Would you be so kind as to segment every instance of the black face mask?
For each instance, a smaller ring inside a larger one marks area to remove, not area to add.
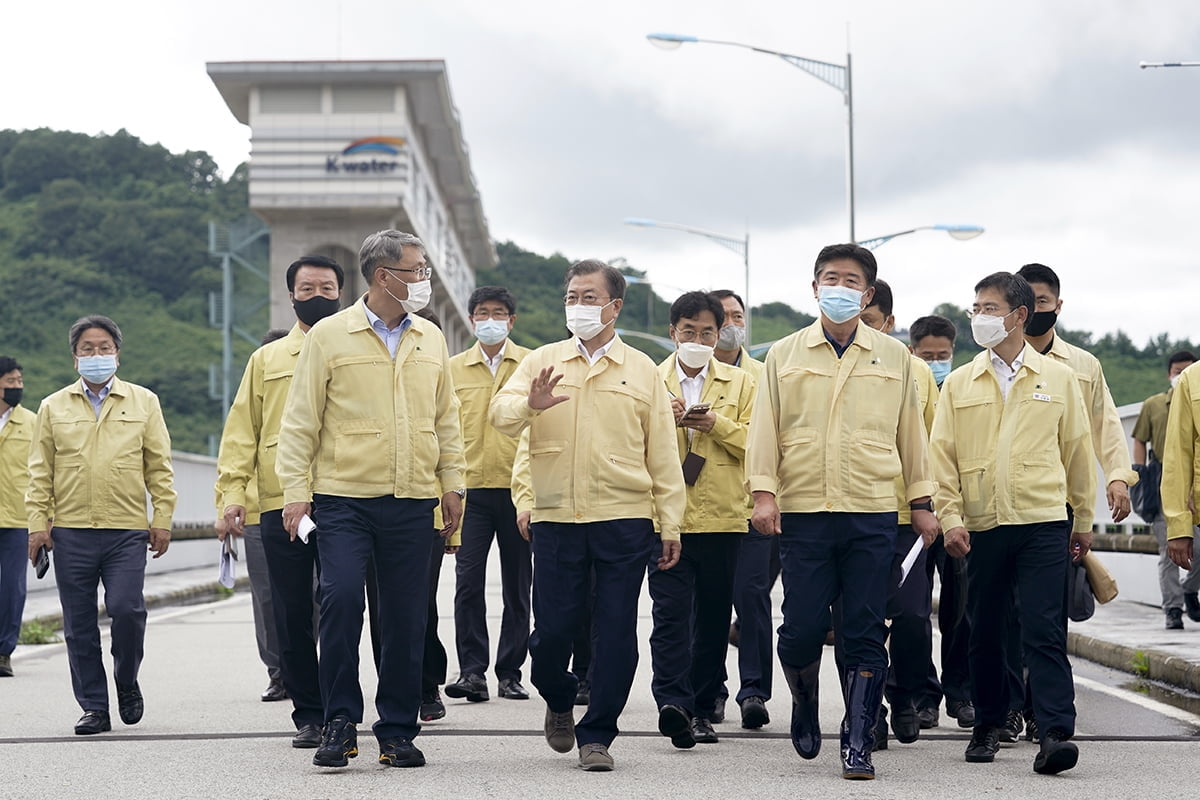
[[[1039,337],[1050,331],[1055,325],[1057,318],[1057,313],[1054,311],[1043,311],[1039,312],[1034,312],[1026,324],[1025,329],[1025,334],[1035,337]]]
[[[323,319],[336,313],[339,309],[339,300],[327,298],[318,295],[303,301],[293,301],[293,305],[297,318],[306,325],[311,326]]]
[[[19,405],[23,397],[23,388],[15,387],[7,387],[3,389],[3,401],[10,407]]]

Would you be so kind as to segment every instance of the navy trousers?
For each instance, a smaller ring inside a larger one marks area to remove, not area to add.
[[[928,551],[923,549],[902,586],[900,584],[901,563],[919,537],[908,524],[899,527],[896,539],[895,558],[889,589],[887,615],[890,620],[889,649],[891,661],[885,693],[891,708],[917,707],[921,705],[932,651],[931,600],[925,561]]]
[[[871,666],[882,668],[887,665],[885,615],[897,533],[897,513],[820,513],[782,514],[781,562],[784,589],[783,622],[779,629],[778,653],[782,663],[799,669],[820,659],[826,635],[831,626],[830,605],[841,594],[842,618],[841,632],[846,667]]]
[[[734,583],[733,605],[737,615],[739,631],[738,661],[740,686],[735,698],[738,703],[753,695],[769,700],[772,692],[773,662],[773,646],[771,590],[780,573],[780,537],[762,535],[748,525],[748,532],[741,538]],[[723,678],[726,670],[722,661],[721,669]]]
[[[532,524],[534,629],[530,642],[532,682],[553,712],[562,713],[572,710],[578,687],[578,678],[567,669],[574,643],[582,628],[588,597],[589,575],[594,569],[593,640],[595,646],[590,671],[591,692],[589,708],[575,728],[579,746],[591,743],[611,744],[618,732],[617,720],[628,699],[638,660],[637,623],[638,602],[649,554],[661,546],[649,519],[623,519],[579,524],[541,522]]]
[[[722,678],[722,667],[728,647],[728,633],[732,609],[733,585],[742,533],[688,533],[683,536],[683,547],[680,562],[670,570],[658,569],[657,560],[661,553],[651,552],[648,565],[648,584],[652,602],[653,630],[650,638],[653,672],[651,687],[657,705],[677,704],[700,718],[711,719]]]
[[[446,540],[436,528],[431,536],[429,593],[422,670],[422,692],[432,692],[446,682],[447,662],[447,652],[438,635],[439,614],[437,603],[437,597],[441,568],[445,554]],[[368,615],[374,662],[378,673],[381,660],[382,640],[378,594],[378,579],[373,560],[369,563],[366,583]]]
[[[23,528],[0,528],[0,655],[11,655],[18,641],[26,595],[28,566],[28,531]]]
[[[939,537],[928,549],[926,555],[926,571],[931,591],[934,570],[940,575],[941,589],[939,600],[938,623],[941,640],[941,680],[931,658],[927,666],[926,687],[919,706],[937,708],[944,696],[946,703],[971,701],[971,690],[968,654],[970,631],[969,615],[964,612],[968,587],[965,559],[951,557],[945,553],[943,537]],[[932,632],[932,620],[929,627]]]
[[[1073,678],[1066,650],[1066,630],[1063,622],[1070,522],[1060,521],[1035,524],[1002,526],[990,530],[971,533],[971,551],[967,557],[969,582],[968,611],[971,618],[970,664],[978,726],[1002,726],[1012,703],[1004,651],[1014,584],[1016,588],[1022,649],[1028,670],[1034,708],[1041,732],[1057,730],[1065,736],[1073,735],[1075,719]]]
[[[148,537],[148,530],[80,529],[54,527],[52,531],[55,577],[61,604],[70,670],[75,697],[84,711],[109,711],[108,685],[101,651],[97,601],[97,587],[103,582],[106,613],[111,621],[110,632],[115,683],[121,688],[136,684],[143,655],[147,613],[143,593]]]
[[[369,562],[373,559],[377,576],[381,641],[378,685],[375,702],[379,718],[372,728],[379,742],[415,737],[421,729],[417,722],[421,697],[422,666],[429,591],[430,537],[436,500],[391,497],[353,498],[329,495],[314,495],[315,519],[320,534],[317,542],[321,568],[320,657],[319,675],[326,722],[341,715],[358,724],[363,720],[363,697],[359,680],[359,650],[365,606],[365,584]]]
[[[321,530],[315,531],[306,545],[301,539],[290,540],[282,522],[282,510],[262,512],[260,523],[262,544],[266,559],[275,625],[281,678],[293,706],[292,719],[297,728],[309,724],[321,726],[324,718],[318,674],[316,635],[314,623],[314,570],[319,571],[317,553]]]
[[[470,489],[462,527],[462,543],[456,557],[456,586],[454,608],[456,647],[460,671],[465,674],[486,674],[490,650],[485,599],[487,560],[494,536],[499,549],[503,608],[495,666],[496,677],[520,680],[522,666],[527,656],[530,630],[532,566],[530,544],[522,538],[516,524],[516,513],[509,490],[498,488]]]

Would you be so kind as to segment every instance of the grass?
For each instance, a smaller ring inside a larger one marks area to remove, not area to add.
[[[1134,673],[1140,678],[1144,679],[1149,677],[1150,669],[1149,659],[1145,652],[1140,650],[1135,652],[1130,665]]]
[[[18,643],[24,645],[33,645],[52,644],[61,641],[55,629],[38,621],[34,620],[22,624],[19,636]]]

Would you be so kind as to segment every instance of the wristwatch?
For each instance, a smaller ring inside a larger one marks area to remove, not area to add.
[[[921,502],[910,503],[910,510],[924,510],[932,513],[934,509],[931,499]]]
[[[461,498],[459,499],[465,500],[467,494],[467,490],[464,486],[459,488],[451,490]]]

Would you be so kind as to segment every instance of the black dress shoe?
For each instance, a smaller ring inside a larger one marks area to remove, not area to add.
[[[394,740],[389,740],[380,743],[380,750],[379,763],[393,767],[408,768],[425,766],[426,762],[424,755],[419,749],[415,747],[410,739],[401,738]]]
[[[528,700],[530,696],[527,690],[520,684],[519,680],[512,678],[504,678],[499,681],[499,688],[498,693],[501,698],[520,700]]]
[[[1024,720],[1020,711],[1009,711],[1005,723],[999,730],[999,738],[1001,742],[1008,743],[1014,743],[1018,741],[1024,729]]]
[[[692,732],[691,715],[678,705],[664,705],[660,710],[659,714],[658,727],[661,734],[668,737],[676,748],[689,749],[695,746],[696,742]]]
[[[460,675],[458,681],[447,685],[445,689],[446,696],[453,698],[464,698],[471,702],[483,702],[489,700],[488,685],[483,675],[477,674],[465,673]]]
[[[266,702],[274,702],[286,700],[288,696],[280,679],[272,679],[261,695],[261,701]]]
[[[976,714],[975,709],[971,701],[947,701],[947,710],[948,714],[956,719],[958,727],[969,729],[974,727],[976,719]]]
[[[430,690],[423,691],[419,714],[420,720],[428,722],[446,717],[446,709],[439,692],[436,687]]]
[[[14,675],[11,664],[11,656],[7,654],[0,654],[0,677],[12,677]]]
[[[75,735],[92,735],[111,730],[111,724],[109,712],[105,711],[86,711],[76,724],[74,729]]]
[[[1200,595],[1197,593],[1184,593],[1184,609],[1188,617],[1195,622],[1200,622]]]
[[[313,765],[324,767],[344,767],[348,765],[348,759],[358,756],[356,725],[343,716],[338,716],[324,724],[320,745],[313,759]]]
[[[695,718],[692,722],[692,730],[693,738],[696,743],[714,744],[719,742],[718,737],[710,721],[705,718]]]
[[[709,718],[710,723],[719,724],[724,722],[726,717],[725,708],[726,708],[727,696],[718,696],[715,701],[714,708]]]
[[[587,706],[590,702],[590,681],[585,678],[580,678],[578,684],[577,692],[574,704],[578,706]]]
[[[741,702],[741,726],[746,729],[759,729],[770,722],[769,714],[765,706],[765,699],[758,696],[751,696]]]
[[[970,763],[989,763],[994,761],[995,756],[999,749],[999,729],[990,727],[975,727],[965,752],[965,760]]]
[[[1184,626],[1182,618],[1182,610],[1178,608],[1171,608],[1166,610],[1165,614],[1166,618],[1165,625],[1165,629],[1170,630],[1183,630]]]
[[[142,718],[144,711],[143,696],[136,681],[132,686],[126,687],[117,686],[118,709],[121,720],[127,725],[133,725],[139,722]]]
[[[924,707],[917,710],[920,729],[924,730],[939,727],[939,712],[937,707]]]
[[[891,725],[898,741],[905,744],[913,743],[919,738],[920,730],[920,721],[916,709],[911,706],[900,706],[892,708],[892,718]]]
[[[320,725],[312,724],[305,724],[300,726],[296,733],[292,738],[291,743],[291,747],[299,749],[311,749],[320,747],[322,738]]]
[[[1034,771],[1039,774],[1053,775],[1070,769],[1077,765],[1078,757],[1078,748],[1073,742],[1067,741],[1067,737],[1055,728],[1046,733],[1039,752],[1034,761]]]
[[[1025,739],[1031,742],[1040,744],[1041,737],[1036,719],[1032,713],[1027,713],[1026,718]]]

